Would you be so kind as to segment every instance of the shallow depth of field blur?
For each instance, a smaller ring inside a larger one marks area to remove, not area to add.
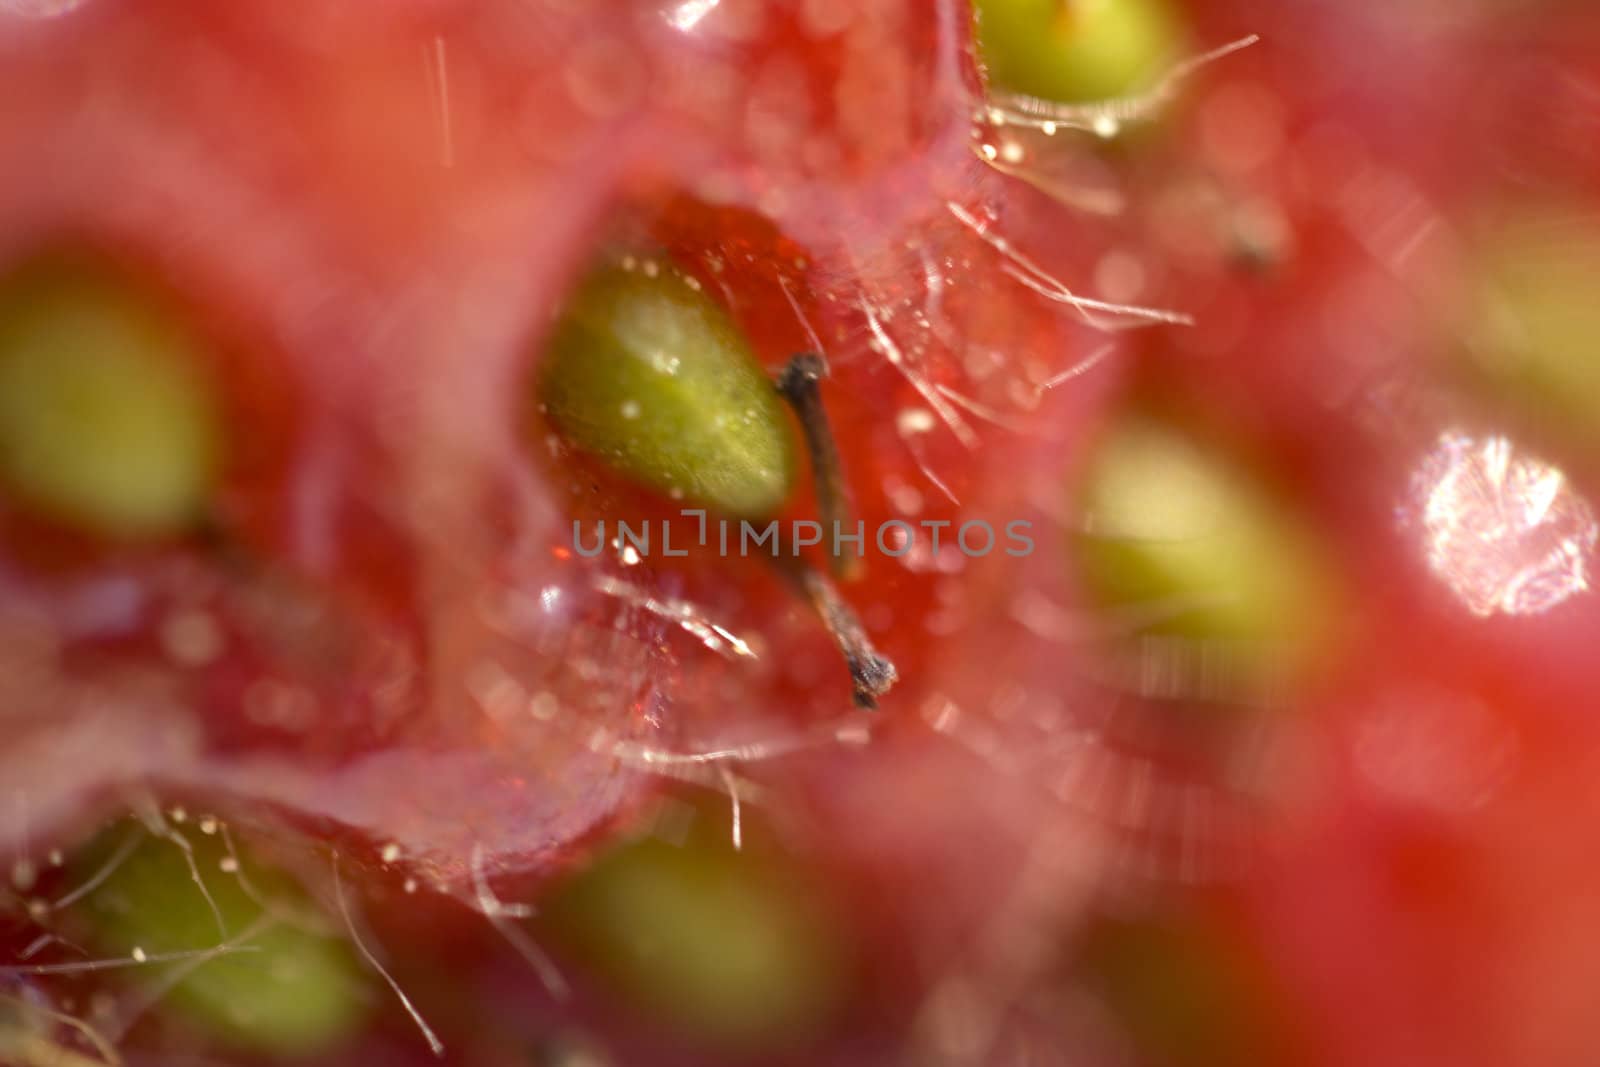
[[[0,1066],[193,1065],[1264,1067],[1581,1067],[1600,1062],[1600,655],[1600,7],[1587,0],[579,0],[0,0]],[[781,561],[716,545],[716,523],[826,520],[837,503],[865,532],[853,563],[819,544]],[[812,409],[767,383],[798,352],[826,356]]]

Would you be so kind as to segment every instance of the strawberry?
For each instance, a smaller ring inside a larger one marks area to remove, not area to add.
[[[1591,802],[1593,376],[1581,367],[1594,159],[1586,140],[1600,27],[1580,6],[1266,4],[1167,0],[578,3],[436,0],[298,8],[0,3],[0,531],[0,776],[10,888],[0,898],[0,1058],[23,1063],[131,1062],[519,1062],[1580,1063],[1589,1048],[1580,996],[1595,968],[1587,858],[1564,849],[1566,820]],[[860,542],[803,546],[805,523],[840,519]]]

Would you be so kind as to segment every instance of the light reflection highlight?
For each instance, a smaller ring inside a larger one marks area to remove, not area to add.
[[[1420,464],[1414,478],[1427,563],[1431,571],[1476,615],[1529,615],[1545,612],[1589,588],[1588,563],[1598,535],[1593,510],[1569,485],[1563,472],[1543,461],[1517,453],[1514,443],[1502,436],[1476,437],[1457,432],[1444,434]]]
[[[71,13],[85,4],[88,0],[0,0],[0,14],[32,19],[45,19],[54,18]]]
[[[718,6],[721,0],[684,0],[664,14],[668,23],[678,30],[684,32],[692,32],[700,21]]]

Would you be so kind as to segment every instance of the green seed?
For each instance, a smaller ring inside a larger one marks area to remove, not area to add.
[[[1555,415],[1569,432],[1592,441],[1600,438],[1600,298],[1600,227],[1581,221],[1586,216],[1574,209],[1570,214],[1532,208],[1500,226],[1485,240],[1479,258],[1480,280],[1473,304],[1476,320],[1471,339],[1478,365],[1500,391],[1542,418]]]
[[[100,536],[132,539],[169,536],[187,531],[202,515],[211,494],[219,460],[221,420],[213,394],[202,377],[196,344],[177,324],[115,280],[86,267],[55,262],[34,264],[0,283],[0,485],[28,509]]]
[[[344,942],[322,937],[278,917],[278,913],[307,913],[305,895],[284,875],[244,863],[251,887],[276,906],[274,915],[266,915],[231,868],[234,860],[215,837],[195,837],[192,842],[196,867],[230,939],[237,939],[241,951],[221,954],[195,966],[192,961],[152,965],[127,972],[158,986],[167,975],[184,975],[160,1001],[166,1011],[238,1050],[282,1056],[311,1054],[337,1044],[360,1028],[371,998],[363,972]],[[212,908],[194,880],[183,852],[173,841],[148,836],[78,908],[76,915],[85,925],[84,937],[103,953],[150,958],[169,953],[213,949],[224,940]],[[74,872],[86,881],[115,851],[127,826],[106,833],[74,862]]]
[[[976,0],[978,47],[992,83],[999,88],[1066,103],[1096,102],[1130,96],[1148,88],[1178,59],[1184,35],[1180,19],[1167,0]]]
[[[1284,1040],[1277,1032],[1265,980],[1240,946],[1232,945],[1191,916],[1162,916],[1125,920],[1103,920],[1093,925],[1079,948],[1076,971],[1089,990],[1102,1001],[1140,1052],[1142,1061],[1160,1067],[1235,1067],[1279,1061],[1273,1054]]]
[[[762,517],[777,511],[792,492],[796,465],[793,444],[781,401],[737,328],[714,302],[670,270],[632,270],[610,264],[593,273],[570,300],[543,355],[536,395],[552,424],[574,445],[601,458],[617,471],[659,492],[736,517]]]
[[[648,838],[621,846],[561,889],[546,911],[553,939],[565,944],[623,999],[682,1033],[709,1043],[763,1048],[818,1032],[836,1010],[843,992],[842,952],[836,929],[779,861],[692,835],[683,846]]]
[[[1332,578],[1313,537],[1245,470],[1174,429],[1144,418],[1133,418],[1112,429],[1097,445],[1086,476],[1082,509],[1085,526],[1075,545],[1085,581],[1097,601],[1136,620],[1140,632],[1225,642],[1261,667],[1280,666],[1309,652],[1326,631],[1331,614]]]

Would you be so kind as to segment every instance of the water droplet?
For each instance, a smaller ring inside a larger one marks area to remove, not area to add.
[[[935,426],[935,420],[931,412],[924,408],[908,408],[901,411],[897,417],[897,428],[899,433],[903,437],[927,433],[933,430]]]
[[[12,883],[19,892],[26,892],[32,888],[37,878],[37,871],[33,862],[27,858],[19,858],[13,864],[11,874]]]
[[[547,691],[540,691],[531,698],[529,705],[530,712],[534,718],[540,721],[548,721],[556,715],[559,705],[557,698],[551,693]]]

